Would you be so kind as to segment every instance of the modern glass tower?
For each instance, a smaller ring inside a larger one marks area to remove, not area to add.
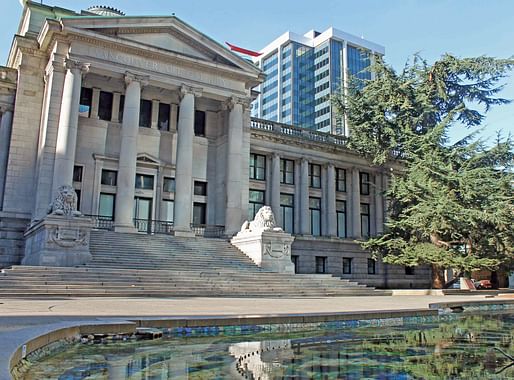
[[[266,74],[266,81],[257,88],[259,95],[252,105],[252,116],[299,126],[301,127],[344,135],[349,134],[342,120],[336,119],[330,99],[330,95],[339,91],[352,75],[362,79],[371,79],[371,72],[364,70],[368,66],[375,55],[384,55],[385,47],[330,27],[322,33],[312,30],[302,36],[288,31],[260,51],[261,55],[253,60]]]

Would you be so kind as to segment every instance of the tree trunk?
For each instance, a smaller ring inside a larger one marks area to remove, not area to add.
[[[435,264],[432,264],[432,288],[437,289],[441,289],[443,288],[445,283],[443,271],[441,267]]]

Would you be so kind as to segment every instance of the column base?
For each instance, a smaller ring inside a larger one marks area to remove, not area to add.
[[[174,230],[173,233],[174,236],[179,237],[194,237],[196,236],[194,232],[190,230],[189,231],[185,230]]]
[[[126,225],[115,225],[114,227],[114,231],[118,233],[138,233],[138,231],[134,226]]]

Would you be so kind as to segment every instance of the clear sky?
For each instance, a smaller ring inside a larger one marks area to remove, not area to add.
[[[444,53],[449,52],[462,57],[484,55],[505,58],[514,56],[514,0],[314,0],[262,0],[258,1],[238,0],[152,0],[148,1],[120,0],[43,0],[43,4],[59,6],[77,11],[93,5],[109,5],[120,9],[129,15],[169,15],[173,13],[186,22],[221,43],[228,42],[253,50],[259,50],[287,30],[301,34],[313,29],[321,31],[331,26],[380,44],[386,47],[386,61],[397,69],[401,69],[408,57],[417,52],[431,62]],[[2,0],[0,55],[4,64],[14,35],[17,28],[22,8],[18,0]],[[486,119],[484,135],[493,136],[497,130],[514,133],[514,103],[491,110]],[[506,81],[507,85],[501,96],[514,100],[514,72]]]

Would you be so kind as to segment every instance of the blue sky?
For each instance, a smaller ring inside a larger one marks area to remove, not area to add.
[[[352,34],[363,37],[386,47],[386,61],[397,69],[401,69],[408,57],[417,52],[431,62],[447,51],[461,57],[487,55],[504,58],[514,56],[514,1],[508,0],[321,0],[314,1],[294,0],[264,0],[256,1],[234,0],[189,0],[185,1],[155,0],[145,2],[129,0],[43,0],[44,4],[59,6],[77,11],[99,3],[116,7],[130,15],[169,15],[173,13],[202,32],[222,43],[226,41],[253,50],[259,50],[281,34],[288,30],[302,34],[311,29],[323,30],[331,26]],[[0,51],[2,63],[6,62],[13,35],[17,29],[22,7],[19,0],[3,0]],[[514,103],[491,110],[486,120],[484,135],[493,136],[497,130],[514,133]],[[507,85],[501,96],[514,100],[514,74],[506,80]],[[465,133],[452,133],[454,138]]]

